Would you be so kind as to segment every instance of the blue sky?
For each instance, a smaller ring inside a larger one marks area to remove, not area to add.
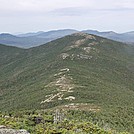
[[[0,33],[5,32],[15,33],[20,32],[27,32],[46,31],[54,29],[63,29],[70,28],[79,30],[88,29],[92,29],[102,31],[111,31],[121,32],[134,31],[134,0],[0,0]]]

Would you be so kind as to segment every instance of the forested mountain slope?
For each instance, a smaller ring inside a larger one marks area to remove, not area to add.
[[[99,120],[103,120],[110,123],[114,127],[125,129],[132,132],[134,123],[132,119],[134,115],[132,114],[134,105],[134,48],[133,46],[110,40],[93,35],[86,34],[82,33],[76,33],[56,40],[41,46],[33,48],[27,49],[22,49],[0,45],[0,110],[3,111],[7,110],[9,111],[14,110],[37,109],[42,109],[58,107],[65,109],[69,106],[71,110],[76,109],[93,112],[97,112],[99,114],[97,116]],[[123,118],[120,124],[120,118]],[[116,122],[119,122],[116,127]],[[128,128],[128,122],[130,125]]]

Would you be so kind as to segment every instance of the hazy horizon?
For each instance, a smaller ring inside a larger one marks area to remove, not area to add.
[[[101,32],[113,32],[121,34],[124,33],[130,32],[134,32],[134,31],[127,31],[121,32],[110,30],[106,30],[102,31],[97,29],[80,29],[82,30],[68,28],[67,29],[65,28],[63,29],[55,29],[45,30],[33,31],[19,32],[0,32],[0,34],[9,34],[16,35],[23,34],[32,33],[45,32],[53,31],[62,30],[75,30],[79,32],[86,30],[91,30]]]
[[[0,21],[1,19],[0,26],[0,33],[9,33],[13,34],[20,33],[34,32],[43,31],[47,31],[61,29],[69,29],[84,30],[88,29],[102,31],[114,31],[120,33],[122,33],[130,31],[134,31],[134,1],[132,0],[97,0],[44,0],[8,0],[0,0]]]

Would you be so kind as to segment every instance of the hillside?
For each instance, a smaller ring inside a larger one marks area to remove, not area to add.
[[[43,31],[32,33],[28,33],[16,35],[19,37],[23,37],[36,36],[40,38],[53,38],[57,39],[57,38],[72,34],[78,32],[77,30],[71,29],[63,29],[59,30],[55,30],[44,32]]]
[[[124,42],[131,44],[133,44],[134,42],[134,32],[133,31],[124,33],[117,33],[112,31],[100,32],[96,30],[83,30],[85,31],[81,31],[85,33],[97,35],[103,37],[117,41]]]
[[[86,111],[85,117],[91,119],[94,123],[98,122],[100,126],[106,123],[113,129],[122,130],[132,132],[133,130],[134,123],[132,119],[134,118],[133,112],[134,102],[134,48],[133,46],[110,40],[93,35],[86,34],[82,33],[76,33],[56,40],[41,46],[28,49],[22,49],[0,45],[0,107],[0,111],[10,111],[32,109],[44,109],[57,107],[63,109],[68,109],[73,110],[78,109]]]
[[[65,36],[68,35],[72,34],[76,32],[76,30],[66,29],[62,29],[64,30],[56,30],[45,32],[30,33],[18,35],[4,34],[0,34],[0,44],[4,44],[12,46],[15,46],[23,48],[28,48],[38,46],[42,44],[44,44],[51,41]]]
[[[59,30],[54,30],[46,32],[41,31],[37,32],[21,34],[17,35],[13,35],[6,33],[0,34],[0,44],[5,44],[11,46],[16,46],[22,48],[29,48],[41,45],[57,39],[68,35],[79,32],[79,31],[72,29],[63,29]],[[100,32],[96,30],[83,30],[82,32],[99,36],[107,38],[113,40],[127,43],[132,44],[134,44],[134,32],[121,33],[117,33],[112,31]]]

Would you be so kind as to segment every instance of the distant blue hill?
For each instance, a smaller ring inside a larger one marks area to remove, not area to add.
[[[62,37],[67,36],[65,35],[70,35],[74,33],[79,32],[79,31],[72,29],[64,29],[60,30],[56,30],[45,32],[41,31],[33,33],[28,33],[16,35],[12,35],[8,33],[4,33],[0,34],[0,44],[5,44],[11,46],[15,46],[23,48],[28,48],[38,46]],[[103,37],[117,41],[128,43],[134,44],[134,31],[129,32],[120,34],[112,31],[100,32],[96,30],[85,30],[81,32],[97,35]]]
[[[125,33],[120,33],[122,34],[111,31],[101,32],[94,30],[84,30],[83,32],[90,34],[92,34],[96,35],[110,39],[117,41],[129,43],[133,43],[132,44],[134,43],[134,31],[129,32]]]

